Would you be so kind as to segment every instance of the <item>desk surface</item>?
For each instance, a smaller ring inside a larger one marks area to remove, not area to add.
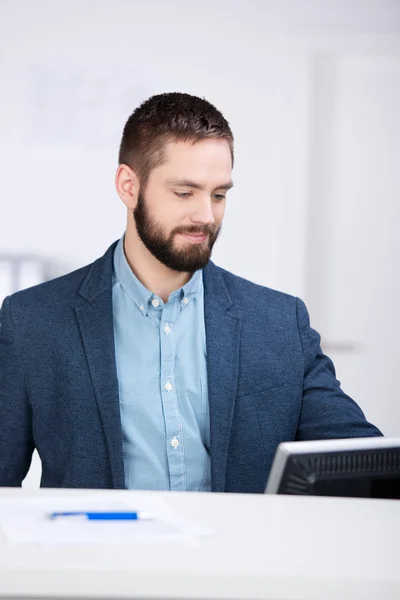
[[[175,540],[167,542],[95,545],[64,545],[10,544],[0,529],[0,598],[90,598],[239,599],[298,600],[363,599],[396,600],[400,599],[400,501],[280,496],[211,494],[199,493],[159,493],[169,505],[181,514],[200,521],[215,530],[216,534],[200,536],[198,546]],[[0,488],[0,497],[20,497],[25,495],[88,494],[86,490],[51,490],[31,491]],[[130,494],[132,498],[141,492],[118,491],[114,494]],[[237,520],[238,513],[246,511],[247,517]]]

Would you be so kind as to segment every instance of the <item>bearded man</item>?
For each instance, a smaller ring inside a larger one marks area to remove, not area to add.
[[[331,360],[321,352],[319,335],[311,328],[305,304],[297,298],[249,282],[215,266],[209,259],[223,221],[228,191],[232,187],[233,137],[228,123],[221,113],[206,100],[180,92],[152,96],[133,112],[124,127],[115,187],[127,210],[126,233],[95,262],[72,273],[8,297],[3,302],[0,319],[0,486],[20,486],[29,468],[33,451],[36,447],[42,462],[42,487],[105,488],[263,493],[277,445],[282,441],[356,437],[381,435],[380,431],[366,420],[359,406],[341,390]]]

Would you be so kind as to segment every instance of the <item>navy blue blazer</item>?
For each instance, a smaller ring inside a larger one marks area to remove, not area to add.
[[[29,468],[33,451],[36,447],[42,460],[42,487],[100,488],[125,488],[118,390],[114,347],[112,301],[112,276],[114,243],[103,256],[92,264],[67,275],[12,295],[4,300],[0,315],[0,486],[20,486]],[[322,354],[319,335],[310,327],[308,313],[302,301],[288,295],[251,283],[209,263],[204,272],[205,314],[211,438],[212,490],[218,492],[263,492],[277,445],[283,441],[372,436],[381,435],[378,429],[369,423],[356,403],[341,391],[331,360]]]

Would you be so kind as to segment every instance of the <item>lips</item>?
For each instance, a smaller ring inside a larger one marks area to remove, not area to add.
[[[207,234],[189,234],[183,233],[179,235],[181,235],[193,243],[203,243],[207,238],[208,237]]]

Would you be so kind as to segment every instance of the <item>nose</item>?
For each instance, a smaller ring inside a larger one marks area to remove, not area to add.
[[[210,198],[203,198],[197,203],[196,210],[192,213],[191,217],[191,221],[196,224],[207,225],[215,225],[215,219],[212,206],[212,202]]]

